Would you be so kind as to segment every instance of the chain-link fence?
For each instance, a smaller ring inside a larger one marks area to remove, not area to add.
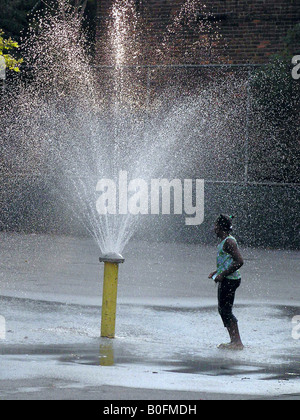
[[[134,112],[138,110],[148,116],[169,114],[177,110],[176,123],[182,118],[181,136],[188,136],[187,147],[177,159],[186,159],[188,163],[180,173],[170,170],[167,175],[179,178],[205,179],[205,202],[206,212],[205,223],[197,229],[187,228],[180,218],[162,219],[156,229],[145,227],[148,236],[168,240],[178,240],[210,243],[213,237],[210,227],[218,213],[234,213],[237,217],[237,232],[240,239],[245,245],[300,248],[300,236],[299,213],[300,209],[299,142],[296,138],[287,138],[282,127],[265,119],[256,101],[252,88],[258,65],[149,65],[139,67],[127,66],[120,68],[101,66],[95,68],[103,105],[106,109],[124,103]],[[6,173],[4,169],[0,174],[2,180],[0,229],[34,231],[77,232],[76,223],[68,219],[68,211],[51,198],[49,183],[43,181],[48,175],[36,177],[31,173]],[[8,79],[6,90],[11,85]]]

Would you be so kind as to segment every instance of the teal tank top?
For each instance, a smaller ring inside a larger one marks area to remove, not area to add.
[[[217,267],[217,273],[218,275],[225,271],[232,265],[234,261],[231,255],[225,252],[224,250],[224,246],[227,240],[230,239],[234,240],[237,243],[236,239],[232,236],[230,235],[221,242],[218,246]],[[239,280],[241,279],[241,275],[239,270],[230,275],[226,276],[226,278],[233,280]]]

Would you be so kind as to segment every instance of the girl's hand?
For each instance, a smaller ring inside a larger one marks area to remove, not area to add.
[[[217,271],[214,271],[214,272],[210,274],[208,278],[211,279],[217,274]]]
[[[215,279],[215,283],[220,283],[224,280],[225,276],[223,274],[219,274]]]

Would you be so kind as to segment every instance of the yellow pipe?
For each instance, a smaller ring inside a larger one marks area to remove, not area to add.
[[[110,341],[100,345],[100,366],[113,366],[114,364],[114,349],[113,344],[111,340],[108,340]]]
[[[105,262],[104,273],[103,297],[102,310],[101,335],[101,337],[112,338],[116,337],[115,336],[116,317],[117,301],[118,277],[119,265],[118,263]]]
[[[120,254],[114,253],[110,253],[99,258],[100,262],[105,264],[104,271],[103,299],[102,308],[101,335],[101,337],[111,338],[115,338],[116,315],[117,301],[118,277],[119,265],[125,262],[124,258]]]

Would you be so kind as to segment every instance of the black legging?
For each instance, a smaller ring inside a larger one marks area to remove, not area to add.
[[[241,280],[231,280],[226,278],[221,282],[219,284],[218,289],[218,293],[219,313],[223,321],[225,328],[229,328],[232,322],[233,321],[238,322],[232,311],[234,303],[236,290],[238,289],[241,284]]]

